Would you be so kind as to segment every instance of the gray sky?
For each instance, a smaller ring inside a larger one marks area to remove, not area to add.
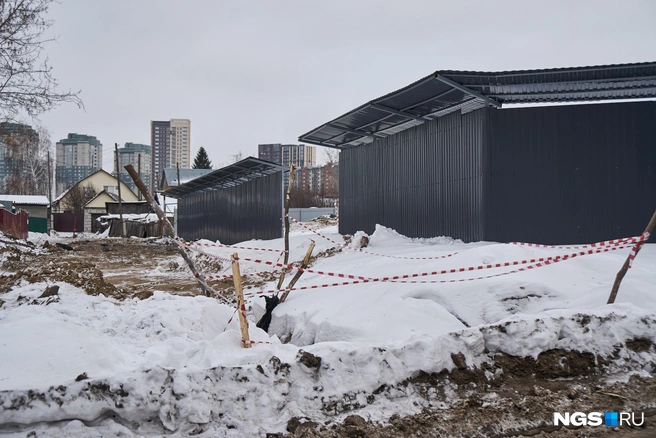
[[[544,68],[647,61],[656,61],[656,1],[595,1],[406,1],[332,0],[328,1],[112,0],[63,0],[52,6],[50,17],[56,21],[51,30],[59,39],[45,47],[62,90],[80,90],[86,110],[65,103],[41,118],[55,142],[72,132],[96,135],[105,147],[104,167],[110,170],[114,143],[149,143],[149,120],[191,119],[192,158],[200,146],[205,147],[216,169],[228,163],[236,152],[256,156],[258,143],[296,143],[299,135],[370,100],[404,86],[438,69],[496,70]],[[318,148],[318,159],[323,157],[323,148]]]

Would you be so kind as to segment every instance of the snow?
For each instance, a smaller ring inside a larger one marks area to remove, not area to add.
[[[605,305],[613,280],[630,249],[587,255],[526,271],[481,280],[452,283],[417,283],[381,282],[292,291],[287,301],[276,307],[268,334],[254,326],[263,312],[264,298],[250,293],[275,288],[274,282],[256,290],[247,290],[251,339],[263,342],[243,349],[235,309],[208,297],[184,297],[158,292],[148,299],[119,301],[101,296],[90,296],[67,283],[60,283],[59,299],[46,305],[40,297],[46,283],[24,284],[0,296],[5,303],[0,309],[0,424],[39,424],[39,436],[135,436],[170,433],[186,437],[197,424],[210,424],[202,436],[263,436],[268,432],[284,432],[288,419],[299,415],[327,421],[326,402],[343,403],[345,393],[366,407],[362,411],[369,419],[384,421],[393,413],[409,414],[420,411],[425,401],[410,394],[393,393],[368,404],[364,398],[382,385],[401,381],[419,373],[454,369],[451,353],[463,353],[468,365],[479,365],[495,352],[537,357],[542,351],[559,348],[610,355],[620,343],[636,338],[656,339],[656,245],[646,243],[623,282],[615,305]],[[363,253],[354,244],[363,233],[358,233],[347,248],[333,256],[316,260],[313,270],[375,278],[573,253],[577,250],[526,247],[489,242],[465,243],[449,238],[411,239],[378,225]],[[247,259],[281,260],[279,253],[211,246],[202,251],[225,258],[239,251],[241,273],[266,272],[270,267]],[[294,227],[290,239],[290,261],[303,258],[311,239],[316,242],[315,255],[336,245],[305,228]],[[417,281],[464,279],[508,272],[516,267],[412,278]],[[305,273],[296,286],[305,286],[350,281],[345,278]],[[244,242],[234,246],[282,250],[282,239]],[[322,358],[319,369],[310,368],[298,361],[303,350]],[[334,241],[344,242],[335,225],[317,230]],[[107,412],[117,413],[121,422],[108,418]],[[648,366],[635,372],[654,372]],[[635,356],[635,363],[650,363]],[[84,372],[87,380],[75,381]],[[447,406],[454,400],[440,400]]]
[[[0,201],[11,201],[15,204],[22,205],[40,205],[47,206],[49,203],[47,196],[33,195],[10,195],[0,194]]]

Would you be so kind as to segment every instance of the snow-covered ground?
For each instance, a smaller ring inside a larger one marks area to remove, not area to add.
[[[605,305],[614,279],[630,248],[576,257],[506,275],[523,265],[311,289],[295,290],[274,311],[268,335],[254,325],[263,312],[264,298],[253,293],[274,288],[274,283],[246,291],[253,348],[242,348],[236,309],[211,298],[178,296],[160,292],[145,300],[118,300],[92,295],[63,282],[56,298],[38,298],[48,285],[44,283],[24,284],[1,295],[0,320],[0,423],[6,433],[25,436],[25,425],[34,425],[40,436],[134,436],[170,433],[174,436],[263,436],[268,432],[284,432],[289,418],[302,415],[317,420],[328,420],[327,404],[343,402],[345,393],[361,404],[360,415],[383,422],[393,413],[408,414],[421,410],[422,398],[400,393],[372,401],[365,398],[382,385],[399,382],[423,371],[431,373],[455,368],[451,354],[462,352],[469,366],[478,366],[493,352],[535,357],[543,351],[561,348],[610,356],[617,345],[631,339],[656,339],[656,244],[646,244],[624,279],[615,304]],[[466,244],[449,238],[411,239],[379,225],[363,253],[355,247],[362,233],[355,235],[351,246],[332,256],[318,258],[310,270],[374,279],[580,253],[581,249],[541,248],[485,242]],[[238,251],[242,275],[271,270],[271,266],[250,260],[281,261],[280,253],[203,245],[202,252],[225,258]],[[316,242],[315,255],[336,245],[303,227],[295,226],[290,238],[290,261],[302,260],[311,239]],[[296,287],[355,281],[351,279],[305,272]],[[241,242],[234,246],[282,250],[283,240]],[[325,237],[343,243],[336,226],[317,229]],[[304,351],[322,359],[319,363],[308,359]],[[648,365],[635,373],[654,373]],[[475,281],[449,281],[489,276]],[[230,265],[223,272],[206,274],[230,274]]]

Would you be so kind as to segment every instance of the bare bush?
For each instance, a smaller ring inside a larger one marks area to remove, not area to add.
[[[13,120],[22,112],[33,118],[49,110],[63,102],[74,102],[79,108],[83,105],[78,93],[57,91],[58,83],[52,74],[52,68],[42,54],[44,45],[53,39],[44,37],[46,31],[51,27],[52,21],[45,18],[54,0],[0,0],[0,115],[5,120]]]
[[[64,210],[79,213],[84,211],[84,207],[91,199],[97,195],[97,192],[90,184],[84,187],[80,184],[77,184],[70,188],[64,199],[65,199]]]

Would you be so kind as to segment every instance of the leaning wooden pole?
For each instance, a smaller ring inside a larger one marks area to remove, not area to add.
[[[290,194],[291,190],[294,180],[294,173],[295,165],[291,163],[290,168],[290,173],[289,177],[288,186],[285,199],[285,206],[284,215],[285,227],[284,242],[285,246],[284,257],[284,265],[287,266],[289,262],[289,236],[290,224],[288,214],[289,214]],[[277,286],[277,289],[280,290],[284,281],[285,276],[287,268],[283,267],[281,273]]]
[[[311,240],[311,243],[302,262],[301,267],[302,270],[297,271],[295,275],[287,286],[285,291],[281,297],[279,301],[281,303],[285,301],[293,287],[300,278],[304,271],[303,270],[307,268],[313,250],[315,246],[315,242]]]
[[[241,280],[240,269],[238,260],[238,254],[234,253],[231,257],[232,265],[233,279],[237,301],[237,310],[239,319],[242,338],[242,344],[244,348],[251,348],[251,344],[248,327],[248,321],[246,317],[246,313],[245,304]]]
[[[611,304],[615,301],[621,282],[628,270],[632,262],[656,226],[656,211],[655,211],[643,234],[646,239],[636,244],[620,270],[617,274],[611,293],[607,302],[607,304]]]
[[[174,239],[176,235],[175,231],[158,204],[150,194],[147,188],[131,164],[124,166],[124,167],[133,180],[145,199],[149,204],[151,208],[158,216],[160,223],[163,227],[166,235]],[[186,249],[179,244],[177,244],[178,251],[185,261],[194,275],[203,293],[207,296],[214,296],[227,301],[205,282],[191,259]]]
[[[119,164],[118,145],[119,144],[115,143],[115,163],[117,184],[118,198],[118,208],[120,220],[121,230],[121,237],[126,237],[126,225],[123,218],[122,200],[121,193],[121,188],[120,173]]]

